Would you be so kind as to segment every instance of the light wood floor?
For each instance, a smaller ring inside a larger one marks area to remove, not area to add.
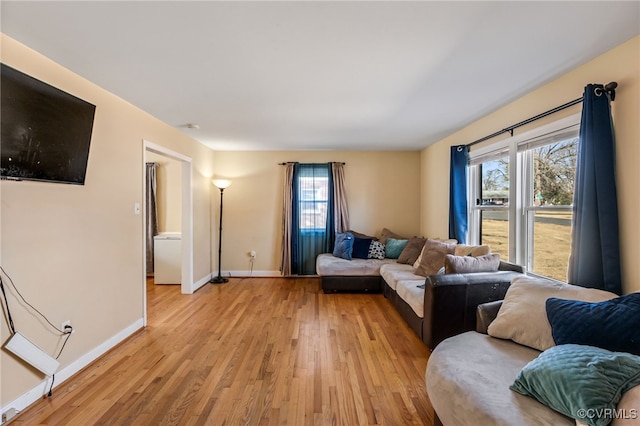
[[[15,418],[12,424],[86,425],[95,424],[130,425],[276,425],[374,425],[433,424],[433,411],[425,390],[424,373],[429,352],[383,296],[367,294],[322,294],[319,279],[237,278],[224,285],[207,285],[192,295],[180,295],[178,286],[148,286],[148,327],[133,336],[72,378],[55,389],[52,397],[38,402]]]

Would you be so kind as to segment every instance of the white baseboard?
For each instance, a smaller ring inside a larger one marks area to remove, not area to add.
[[[208,274],[208,275],[204,277],[195,283],[194,284],[192,288],[192,292],[194,292],[206,284],[211,280],[212,276],[212,274]]]
[[[84,368],[112,348],[143,327],[143,319],[141,318],[101,344],[59,371],[55,375],[54,389],[62,383]],[[51,385],[51,378],[48,377],[33,388],[5,406],[0,408],[0,412],[3,413],[11,408],[15,408],[18,412],[23,410],[47,394]]]
[[[223,271],[222,274],[223,277],[232,278],[237,278],[260,277],[282,277],[281,271],[263,270],[255,270],[251,271],[247,270],[246,271],[238,270],[232,271]]]

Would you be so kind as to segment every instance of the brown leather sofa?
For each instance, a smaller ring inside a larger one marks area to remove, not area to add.
[[[316,269],[321,278],[322,287],[325,293],[352,292],[365,292],[378,293],[382,291],[408,324],[430,349],[448,337],[465,332],[476,328],[476,307],[480,304],[503,299],[512,279],[524,272],[521,266],[502,261],[497,272],[488,272],[457,274],[441,274],[424,277],[415,274],[412,265],[398,263],[393,260],[360,259],[346,260],[334,257],[330,254],[322,254],[317,257]]]
[[[392,302],[401,315],[414,331],[431,350],[444,339],[467,331],[476,330],[476,310],[478,305],[503,299],[513,278],[523,273],[522,266],[502,261],[497,272],[488,272],[457,274],[438,274],[420,278],[423,282],[423,293],[414,288],[409,295],[406,289],[416,285],[412,281],[403,280],[393,283],[383,268],[382,273],[385,296]],[[422,309],[414,300],[422,295]]]

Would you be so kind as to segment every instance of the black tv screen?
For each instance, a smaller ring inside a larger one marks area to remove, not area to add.
[[[0,175],[1,179],[48,181],[84,185],[95,110],[96,106],[1,63],[0,86],[1,105],[0,110]]]

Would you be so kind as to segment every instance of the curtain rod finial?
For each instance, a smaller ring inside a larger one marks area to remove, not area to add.
[[[618,83],[616,82],[610,82],[604,86],[605,91],[609,94],[611,102],[615,100],[615,91],[618,85]]]

